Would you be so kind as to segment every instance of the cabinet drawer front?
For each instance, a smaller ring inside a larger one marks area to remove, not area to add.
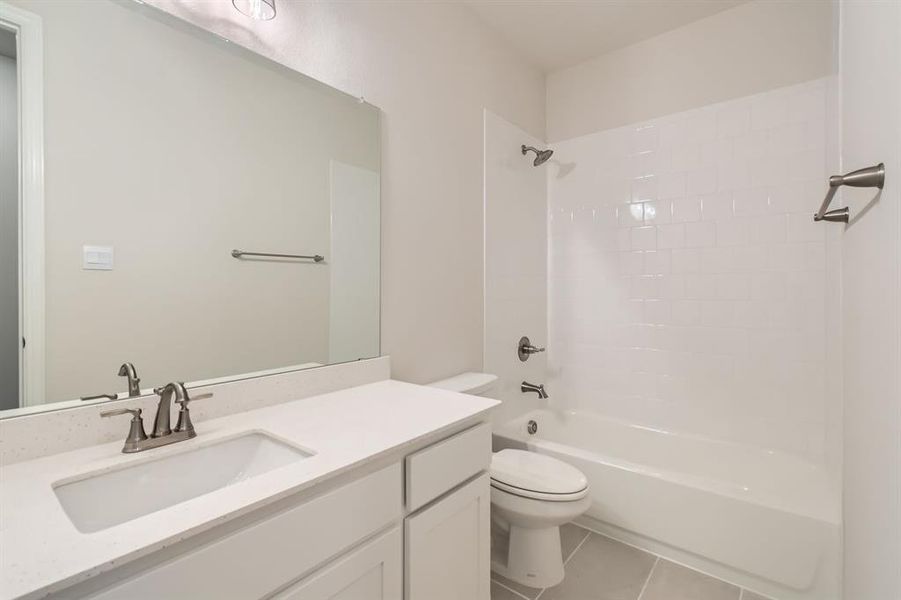
[[[104,600],[181,599],[197,600],[230,598],[253,599],[260,598],[297,579],[328,559],[401,517],[401,481],[400,464],[395,464],[236,532],[164,563],[95,596]]]
[[[402,571],[402,535],[399,526],[356,549],[300,582],[274,596],[271,600],[401,600],[403,584]]]
[[[489,468],[491,455],[491,433],[489,424],[485,423],[473,427],[406,457],[406,503],[408,510],[414,511],[481,471]]]
[[[430,506],[405,520],[405,600],[489,600],[490,592],[490,497],[489,474],[483,474]]]

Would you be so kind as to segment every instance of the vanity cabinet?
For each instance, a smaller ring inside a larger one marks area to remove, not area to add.
[[[405,558],[406,596],[407,600],[490,600],[490,550],[489,546],[490,526],[490,496],[489,475],[484,473],[435,503],[405,520],[406,554]]]
[[[156,564],[135,576],[128,577],[96,595],[86,596],[99,600],[158,600],[251,599],[268,597],[341,553],[399,521],[401,517],[401,468],[396,463],[336,489],[306,500],[186,551],[175,545],[169,550],[159,551],[153,559]],[[116,573],[112,572],[106,577],[115,578]],[[355,579],[348,575],[348,584]],[[74,597],[64,593],[60,597]]]
[[[381,458],[382,467],[362,467],[360,475],[345,474],[345,484],[320,484],[331,489],[318,493],[316,487],[265,507],[57,593],[58,598],[90,598],[94,600],[204,600],[208,599],[335,600],[489,600],[490,570],[489,541],[489,504],[490,425],[484,422],[434,442],[426,442],[406,456]]]
[[[399,526],[391,530],[359,548],[306,579],[273,596],[271,600],[399,600],[403,595],[402,535]]]
[[[488,424],[482,423],[405,457],[405,492],[407,508],[411,513],[405,518],[405,587],[407,600],[488,600],[490,581],[490,493],[489,476],[486,472],[490,465],[491,432]]]

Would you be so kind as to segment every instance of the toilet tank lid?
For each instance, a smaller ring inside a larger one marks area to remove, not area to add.
[[[482,393],[493,387],[498,378],[495,374],[472,372],[467,372],[455,376],[428,384],[429,387],[433,387],[461,393],[476,394]]]

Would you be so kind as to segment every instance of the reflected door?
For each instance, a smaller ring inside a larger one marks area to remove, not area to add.
[[[19,309],[20,301],[19,258],[20,242],[19,230],[18,157],[18,96],[16,46],[16,33],[0,27],[0,409],[18,408],[22,380],[20,376],[21,344]]]

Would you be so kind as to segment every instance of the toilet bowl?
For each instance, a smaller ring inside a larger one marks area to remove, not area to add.
[[[585,512],[589,506],[587,478],[576,468],[552,457],[522,450],[505,449],[493,454],[490,468],[492,535],[492,570],[516,582],[533,587],[545,588],[559,583],[565,578],[560,538],[559,527]],[[432,387],[476,395],[484,395],[492,389],[497,380],[495,375],[480,373],[464,373],[457,376],[432,383]]]
[[[557,585],[564,579],[564,570],[559,527],[584,513],[589,506],[587,479],[579,470],[555,458],[523,450],[505,449],[493,455],[491,466],[491,505],[493,526],[501,530],[500,536],[506,536],[506,552],[492,552],[492,571],[524,585],[541,588]]]

